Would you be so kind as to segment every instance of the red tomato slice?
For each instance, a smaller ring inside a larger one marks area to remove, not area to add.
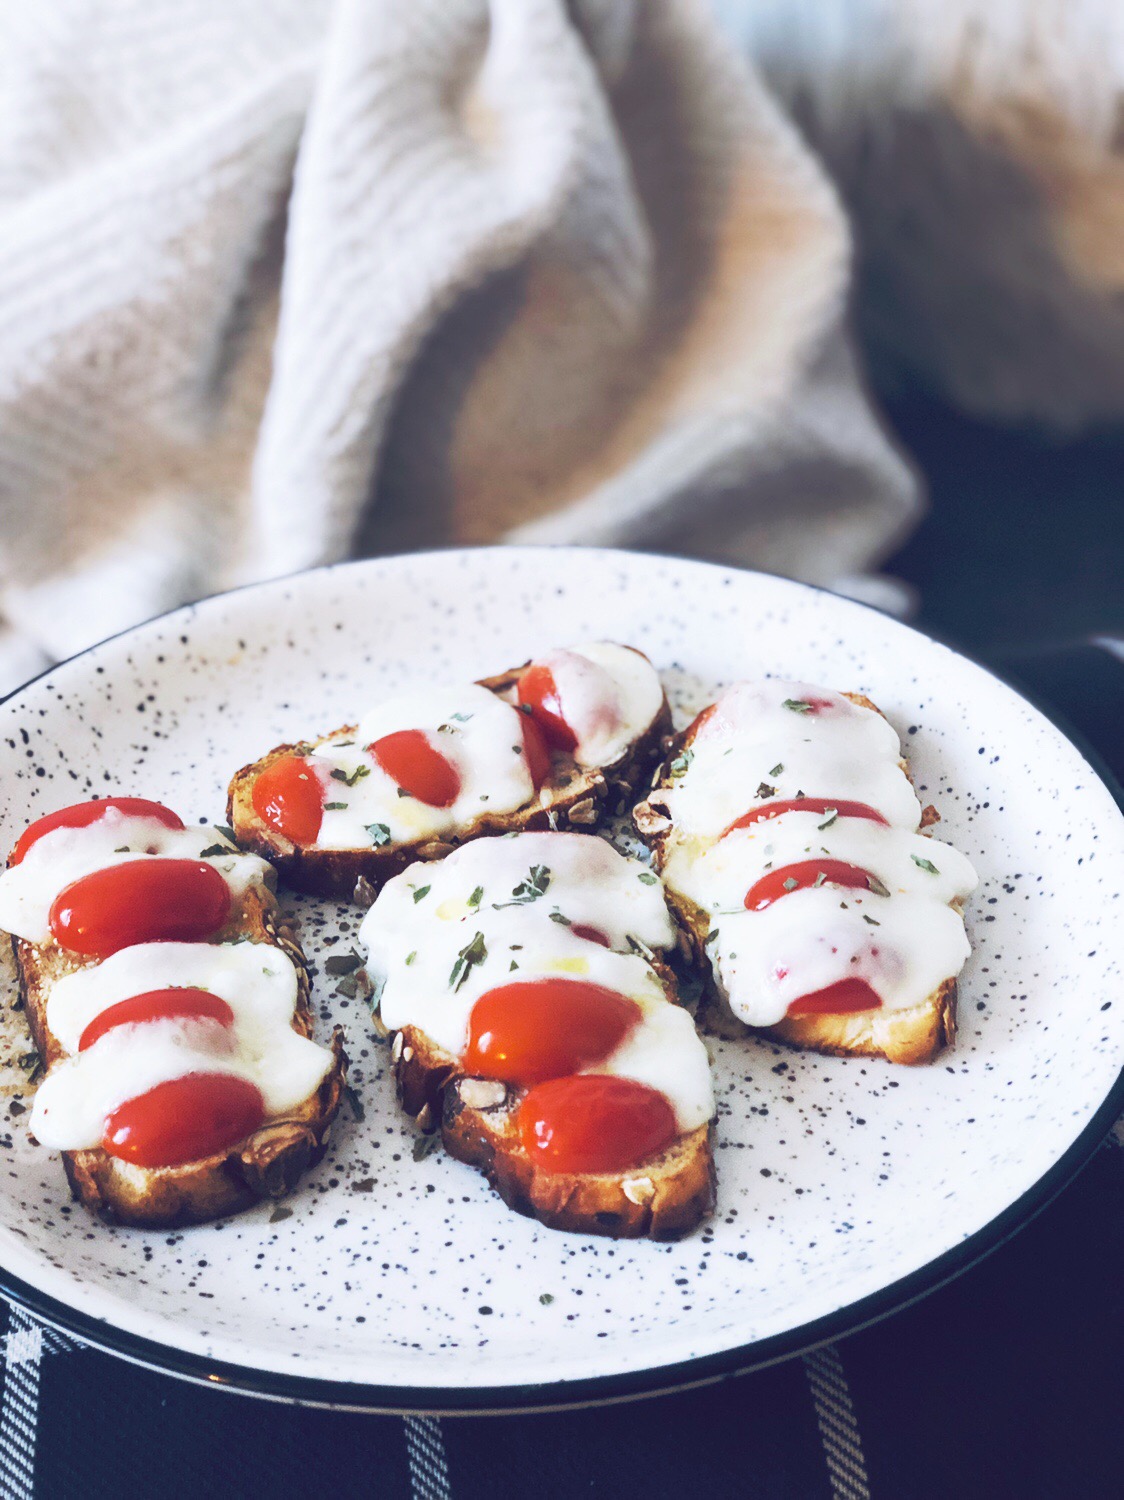
[[[744,904],[748,910],[759,911],[797,889],[813,887],[819,877],[824,876],[820,884],[829,883],[850,888],[870,889],[870,882],[877,879],[869,871],[837,859],[823,858],[799,862],[770,872],[757,881],[747,893]]]
[[[518,1125],[523,1146],[534,1164],[551,1173],[597,1173],[618,1172],[633,1168],[665,1149],[679,1133],[671,1103],[662,1093],[633,1080],[614,1076],[586,1074],[549,1080],[529,1090],[518,1110]]]
[[[858,818],[873,821],[884,826],[889,826],[887,819],[870,805],[861,802],[818,797],[803,797],[794,799],[767,802],[748,811],[726,829],[723,837],[735,830],[777,817],[791,811],[803,811],[824,814],[834,810],[840,818]]]
[[[880,996],[865,980],[858,978],[845,978],[825,988],[799,998],[788,1005],[787,1014],[791,1016],[810,1014],[843,1014],[881,1008],[882,1004]]]
[[[109,1154],[145,1168],[174,1167],[219,1153],[242,1141],[262,1123],[265,1113],[261,1093],[254,1085],[238,1077],[220,1073],[193,1073],[164,1082],[119,1106],[106,1121],[101,1145]]]
[[[9,866],[17,865],[22,861],[31,846],[46,834],[60,827],[85,827],[101,819],[107,809],[112,808],[127,816],[144,817],[158,821],[170,829],[181,830],[186,826],[176,813],[162,804],[142,798],[126,797],[112,797],[72,805],[40,817],[27,828],[17,841],[9,858]]]
[[[717,711],[718,703],[712,703],[702,710],[689,725],[683,737],[683,744],[690,744],[698,733]]]
[[[284,756],[268,765],[254,781],[251,792],[252,804],[259,817],[295,845],[303,846],[315,843],[321,827],[324,796],[319,778],[308,760],[297,756]]]
[[[553,674],[549,666],[533,663],[520,676],[517,687],[517,700],[537,723],[550,747],[571,753],[577,746],[577,737],[566,721]]]
[[[195,988],[167,988],[142,993],[114,1004],[94,1018],[84,1030],[79,1041],[79,1052],[85,1051],[108,1032],[120,1026],[173,1018],[212,1019],[227,1027],[233,1026],[234,1014],[228,1003],[211,992]]]
[[[523,741],[523,746],[534,789],[536,793],[551,774],[551,754],[544,735],[538,723],[529,714],[521,714]]]
[[[231,908],[231,892],[219,871],[205,862],[185,859],[141,858],[98,870],[71,883],[56,898],[50,910],[50,929],[58,943],[68,950],[92,957],[105,957],[127,946],[152,941],[197,941],[208,937],[226,924]]]
[[[570,930],[573,935],[581,939],[594,942],[606,948],[610,947],[610,939],[603,931],[590,925],[582,924],[572,924]]]
[[[511,983],[484,993],[473,1006],[470,1023],[470,1040],[462,1062],[468,1074],[528,1085],[569,1074],[605,1060],[639,1021],[642,1013],[635,1001],[602,986],[568,978],[547,978]]]
[[[403,730],[385,736],[366,747],[380,766],[402,790],[430,806],[446,808],[454,803],[461,789],[461,779],[456,766],[431,744],[426,734],[420,730]]]

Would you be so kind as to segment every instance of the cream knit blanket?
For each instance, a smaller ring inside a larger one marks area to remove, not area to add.
[[[0,14],[0,613],[0,688],[118,628],[222,587],[365,552],[501,539],[635,545],[727,557],[830,584],[875,562],[916,512],[916,486],[868,411],[842,330],[849,258],[847,226],[825,175],[757,80],[693,0],[108,0],[53,0]]]

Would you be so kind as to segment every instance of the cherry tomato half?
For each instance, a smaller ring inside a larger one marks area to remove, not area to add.
[[[818,797],[802,797],[794,799],[766,802],[751,809],[729,826],[723,837],[737,829],[750,826],[758,822],[770,820],[790,811],[814,812],[822,815],[833,811],[841,818],[858,818],[873,821],[884,826],[889,826],[887,819],[870,805],[861,802]]]
[[[523,1146],[535,1165],[551,1173],[593,1173],[618,1172],[638,1166],[667,1147],[679,1132],[671,1102],[661,1093],[634,1080],[608,1075],[585,1074],[549,1080],[530,1089],[518,1109],[518,1126]]]
[[[87,826],[101,819],[107,809],[113,808],[126,816],[144,817],[158,821],[170,829],[181,830],[186,826],[176,813],[162,804],[142,798],[126,797],[111,797],[104,799],[71,805],[40,817],[27,828],[17,841],[9,858],[9,866],[15,866],[21,862],[32,845],[46,834],[60,827],[74,828]]]
[[[232,904],[229,887],[217,869],[201,860],[140,858],[92,872],[64,888],[50,908],[50,929],[58,943],[68,950],[92,957],[104,957],[130,945],[152,941],[197,941],[208,937],[226,924]]]
[[[791,1016],[810,1014],[843,1014],[881,1008],[882,1002],[878,994],[865,980],[858,978],[846,978],[820,990],[799,998],[788,1005],[787,1014]]]
[[[777,900],[798,889],[813,888],[821,876],[820,884],[829,883],[840,886],[868,890],[876,879],[869,871],[840,860],[821,858],[799,862],[770,872],[757,881],[746,895],[744,904],[748,910],[761,911]]]
[[[580,980],[554,977],[505,984],[482,995],[473,1006],[470,1022],[470,1037],[462,1067],[471,1075],[527,1085],[569,1074],[605,1060],[639,1021],[642,1013],[636,1002],[608,988]]]
[[[461,790],[461,779],[456,766],[432,745],[427,735],[422,730],[404,730],[389,734],[370,744],[367,749],[381,767],[401,789],[422,802],[434,807],[447,808],[455,802]]]
[[[550,747],[571,753],[577,746],[577,737],[566,721],[552,670],[548,665],[532,663],[520,676],[517,686],[517,700],[537,723]]]
[[[551,755],[546,739],[538,723],[528,714],[521,714],[522,725],[523,747],[534,789],[536,793],[551,774]]]
[[[611,946],[609,937],[601,930],[591,925],[583,924],[572,924],[570,928],[572,935],[581,939],[593,942],[607,948]]]
[[[107,1118],[101,1145],[111,1155],[147,1168],[174,1167],[224,1151],[244,1139],[262,1123],[265,1113],[261,1092],[252,1084],[237,1076],[219,1073],[193,1073],[161,1083],[121,1105]]]
[[[123,1000],[110,1006],[94,1018],[83,1031],[79,1043],[78,1052],[85,1051],[108,1032],[120,1026],[173,1018],[212,1019],[227,1027],[233,1026],[234,1014],[227,1002],[209,991],[184,987],[149,991]]]
[[[321,827],[324,796],[320,781],[310,762],[305,757],[283,756],[269,764],[255,780],[251,792],[252,805],[260,818],[295,845],[304,846],[315,843]]]

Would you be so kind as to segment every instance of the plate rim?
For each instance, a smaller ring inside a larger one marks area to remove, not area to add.
[[[989,1256],[1044,1210],[1089,1162],[1124,1108],[1124,1067],[1089,1120],[1059,1158],[1016,1199],[964,1240],[890,1284],[795,1328],[722,1351],[640,1369],[576,1379],[465,1388],[334,1381],[315,1376],[275,1372],[180,1350],[119,1328],[32,1286],[0,1263],[0,1295],[80,1341],[154,1371],[205,1386],[298,1405],[384,1415],[509,1415],[611,1404],[692,1388],[759,1370],[864,1329],[922,1300]],[[1,707],[47,677],[109,643],[142,632],[155,623],[188,616],[210,602],[327,573],[451,553],[481,559],[489,553],[594,553],[631,560],[642,559],[772,580],[842,599],[953,653],[998,682],[1039,712],[1085,761],[1124,815],[1124,790],[1100,753],[1051,706],[1031,691],[939,633],[889,617],[872,606],[817,585],[719,562],[611,547],[496,545],[488,547],[438,547],[374,558],[349,559],[278,578],[255,581],[161,613],[102,639],[37,673],[0,698]]]

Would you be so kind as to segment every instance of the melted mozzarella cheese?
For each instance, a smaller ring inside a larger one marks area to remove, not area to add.
[[[658,880],[640,861],[622,856],[599,838],[569,833],[527,833],[470,842],[439,862],[413,865],[386,885],[363,921],[359,935],[368,952],[368,970],[379,991],[382,1020],[391,1029],[415,1025],[447,1052],[460,1056],[468,1044],[472,1008],[481,995],[508,982],[554,977],[575,977],[622,993],[639,1003],[643,1017],[619,1049],[597,1069],[651,1083],[670,1099],[683,1132],[704,1123],[713,1113],[708,1059],[688,1014],[667,1001],[662,983],[644,956],[671,948],[676,938]],[[572,928],[592,925],[609,939],[610,948],[575,934]]]
[[[668,883],[709,912],[741,907],[750,888],[771,871],[821,858],[830,858],[867,870],[890,891],[908,893],[945,905],[968,896],[978,883],[975,871],[965,856],[948,844],[898,828],[891,828],[863,819],[838,817],[824,828],[825,814],[791,811],[778,817],[735,830],[693,859],[680,847],[671,851],[664,873]]]
[[[265,1033],[290,1024],[297,1004],[299,976],[289,954],[274,945],[261,943],[149,942],[120,950],[98,964],[61,976],[51,988],[46,1007],[47,1028],[67,1052],[76,1052],[83,1032],[105,1009],[134,996],[165,988],[196,988],[210,991],[226,1001],[234,1013],[236,1027],[243,1032]]]
[[[275,945],[250,943],[149,943],[120,951],[99,964],[57,980],[47,1001],[48,1028],[72,1055],[57,1063],[37,1089],[30,1120],[31,1131],[42,1144],[56,1150],[79,1150],[99,1146],[108,1116],[121,1104],[166,1081],[197,1072],[219,1072],[243,1078],[260,1089],[267,1117],[281,1116],[313,1095],[332,1065],[332,1052],[298,1034],[291,1026],[299,992],[293,960]],[[168,1019],[113,1028],[82,1053],[75,1052],[84,1028],[105,1009],[134,995],[169,987],[206,988],[229,1003],[235,1022],[228,1028],[203,1020]]]
[[[316,846],[324,848],[360,848],[373,843],[406,843],[460,828],[486,814],[510,813],[530,802],[535,794],[523,746],[522,720],[517,710],[484,687],[475,686],[437,687],[386,700],[362,719],[353,737],[333,737],[319,744],[309,758],[320,774],[326,803]],[[449,807],[434,807],[412,797],[400,795],[398,786],[365,748],[384,736],[404,730],[421,730],[461,777],[459,795]]]
[[[219,829],[204,825],[175,830],[152,818],[132,816],[110,806],[100,819],[83,827],[59,827],[45,834],[30,847],[21,862],[0,874],[0,927],[28,941],[39,944],[50,939],[49,911],[57,895],[71,883],[100,869],[145,858],[202,859],[215,867],[226,881],[236,902],[250,887],[273,880],[271,867],[257,856],[241,853]]]
[[[970,952],[959,907],[978,881],[970,862],[950,845],[917,834],[918,802],[900,765],[899,737],[881,715],[853,704],[840,694],[803,683],[770,681],[737,685],[721,697],[696,734],[677,784],[664,796],[675,823],[666,848],[664,875],[668,885],[699,907],[709,920],[706,948],[717,984],[735,1015],[748,1024],[767,1027],[783,1020],[791,1003],[851,977],[866,980],[888,1010],[919,1006],[961,969]],[[758,880],[815,860],[834,860],[870,873],[870,889],[831,885],[789,888],[762,910],[746,910],[744,899]],[[867,819],[792,810],[725,834],[748,809],[800,795],[866,803],[884,816],[890,826]]]
[[[925,1002],[942,983],[959,972],[970,953],[962,919],[954,908],[915,894],[901,894],[888,898],[825,887],[796,891],[760,912],[737,911],[714,918],[717,936],[707,947],[718,983],[734,1014],[751,1026],[770,1026],[782,1020],[791,1002],[848,978],[865,979],[879,996],[885,1009],[906,1009]],[[863,920],[869,915],[877,927]]]
[[[663,701],[663,689],[649,659],[638,651],[610,642],[594,642],[551,653],[535,660],[550,668],[567,723],[578,741],[571,755],[581,768],[613,765],[649,727],[658,714]]]
[[[767,680],[733,686],[719,698],[677,766],[675,784],[657,795],[667,805],[674,824],[673,841],[691,842],[697,847],[719,837],[743,813],[768,801],[823,796],[867,803],[894,825],[915,831],[920,821],[920,804],[900,763],[901,749],[896,731],[879,713],[856,705],[840,694],[799,682]],[[809,711],[784,706],[813,700],[830,706]]]

